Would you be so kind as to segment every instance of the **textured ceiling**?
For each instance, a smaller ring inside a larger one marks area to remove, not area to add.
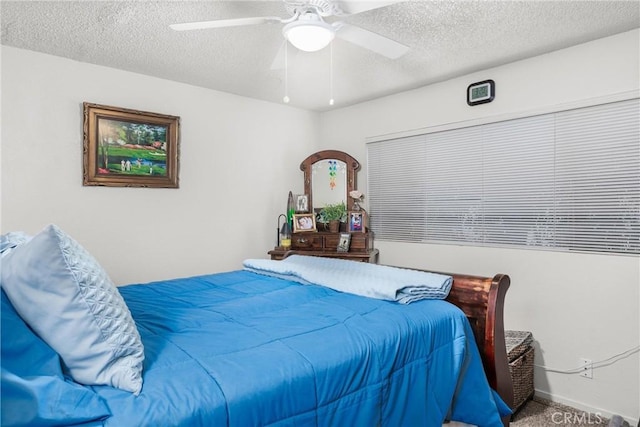
[[[392,60],[338,38],[333,41],[333,94],[335,105],[329,107],[331,48],[314,53],[292,52],[296,48],[289,47],[288,94],[294,107],[323,111],[418,87],[640,27],[640,3],[636,0],[620,1],[419,1],[401,2],[352,15],[328,18],[329,23],[338,20],[362,27],[409,46],[409,52],[400,58]],[[178,32],[170,29],[168,24],[195,21],[262,16],[288,17],[284,3],[280,1],[2,1],[0,5],[2,44],[158,77],[273,102],[282,102],[285,90],[284,68],[271,68],[283,44],[282,23]]]

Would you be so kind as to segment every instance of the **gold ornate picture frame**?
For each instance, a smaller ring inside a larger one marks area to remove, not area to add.
[[[293,233],[304,232],[313,232],[317,231],[315,214],[311,213],[305,214],[293,214]]]
[[[172,188],[179,188],[179,117],[155,113],[89,103],[84,102],[83,107],[83,186],[143,187]]]

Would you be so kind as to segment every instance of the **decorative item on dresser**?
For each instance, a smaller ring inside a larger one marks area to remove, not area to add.
[[[278,218],[277,234],[279,235],[277,237],[278,247],[289,250],[291,246],[291,235],[292,233],[290,224],[287,220],[287,216],[284,214],[280,214]],[[284,219],[282,225],[280,225],[280,218]]]
[[[308,208],[308,196],[305,194],[300,194],[296,195],[296,205],[295,212],[298,213],[306,213],[309,211]]]
[[[317,231],[315,219],[315,215],[311,213],[307,214],[293,214],[293,229],[294,233],[305,232],[313,232]]]
[[[351,238],[351,234],[349,233],[340,233],[340,238],[337,249],[338,252],[348,252],[349,250]]]
[[[328,225],[329,231],[334,232],[340,232],[341,223],[345,222],[347,218],[347,213],[346,206],[343,202],[336,204],[330,204],[326,205],[319,211],[318,216],[318,221],[323,224]]]
[[[361,204],[363,200],[362,199],[364,198],[364,194],[358,190],[354,190],[354,191],[349,192],[349,196],[353,199],[353,205],[352,207],[353,211],[358,211],[362,209]]]
[[[363,209],[358,211],[350,211],[348,214],[348,232],[365,232],[366,228],[366,215]]]
[[[374,233],[367,228],[366,213],[360,204],[365,195],[356,189],[356,176],[360,166],[359,162],[348,154],[338,150],[324,150],[312,154],[301,163],[300,168],[304,174],[304,198],[309,215],[295,215],[305,219],[309,216],[316,221],[311,228],[302,227],[297,224],[292,224],[293,232],[290,249],[280,245],[268,252],[272,260],[280,260],[293,253],[316,256],[347,259],[377,264],[379,251],[373,247]],[[341,245],[341,233],[351,233],[349,245]],[[338,220],[338,228],[329,229],[329,220]],[[290,191],[288,207],[293,205],[293,197]]]

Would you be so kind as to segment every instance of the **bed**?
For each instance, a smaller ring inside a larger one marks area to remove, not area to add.
[[[405,426],[439,426],[448,419],[481,426],[506,425],[513,396],[507,361],[502,320],[504,297],[510,282],[507,276],[484,277],[451,274],[446,299],[422,299],[406,304],[342,292],[320,284],[304,283],[245,268],[227,272],[118,287],[117,292],[125,302],[144,347],[141,389],[134,392],[109,385],[84,385],[72,380],[66,358],[57,347],[40,338],[33,323],[25,322],[11,281],[25,272],[25,260],[16,265],[16,254],[37,236],[2,259],[2,425],[171,426]],[[39,275],[24,280],[48,282],[63,277],[48,270],[55,260],[43,260],[52,249],[46,246],[41,252],[33,251],[31,263],[37,262]],[[57,302],[49,298],[48,305],[55,306]]]

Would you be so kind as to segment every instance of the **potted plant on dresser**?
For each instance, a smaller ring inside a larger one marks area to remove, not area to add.
[[[336,204],[329,204],[324,206],[321,210],[318,217],[318,221],[322,223],[329,224],[329,232],[340,232],[340,223],[346,221],[347,213],[346,206],[344,202]]]

